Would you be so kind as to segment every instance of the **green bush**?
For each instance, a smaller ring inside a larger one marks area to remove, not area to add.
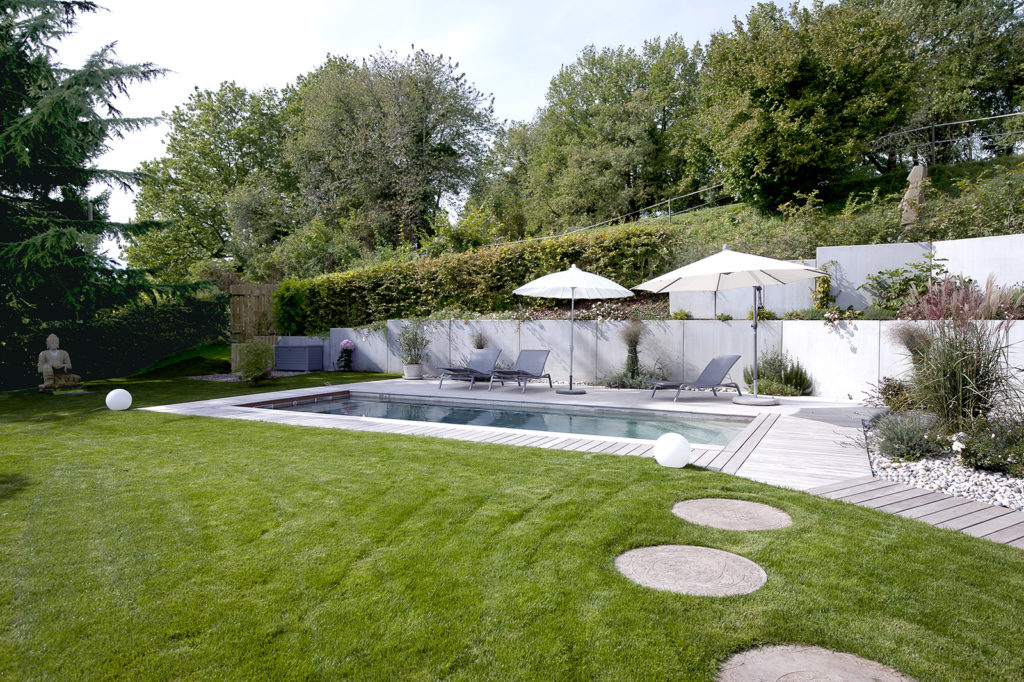
[[[1018,477],[1024,477],[1024,424],[1019,417],[1014,419],[1002,418],[988,420],[982,419],[974,422],[964,438],[964,447],[960,454],[961,461],[967,466],[975,468],[1003,473]]]
[[[252,341],[241,345],[239,349],[239,358],[238,367],[240,378],[255,386],[262,380],[266,379],[273,367],[274,361],[274,347],[264,341]]]
[[[693,318],[690,312],[684,309],[679,309],[671,315],[671,319],[676,320],[689,320]]]
[[[716,316],[716,318],[720,321],[729,321],[733,320],[733,318],[730,314],[726,313],[721,313]]]
[[[948,442],[942,435],[934,418],[926,413],[914,411],[886,414],[876,421],[871,432],[871,439],[873,444],[881,454],[893,460],[915,461],[923,457],[931,457],[943,454],[948,449]]]
[[[813,392],[813,381],[807,372],[798,361],[791,359],[787,353],[777,349],[761,354],[758,365],[759,374],[758,385],[758,391],[766,394],[790,396],[808,395]],[[749,366],[743,370],[744,381],[750,387],[753,383],[753,367]]]
[[[486,313],[518,309],[522,301],[512,290],[535,278],[576,265],[630,287],[700,255],[686,245],[686,232],[666,225],[642,225],[593,233],[583,232],[546,240],[502,245],[460,253],[445,253],[432,258],[385,262],[310,279],[285,281],[273,295],[277,328],[281,334],[299,335],[340,326],[357,328],[379,320],[426,317],[438,309],[457,308]]]
[[[89,322],[59,322],[43,326],[33,333],[7,333],[0,341],[0,388],[18,388],[37,385],[41,380],[36,367],[37,354],[45,348],[45,339],[52,332],[60,338],[60,347],[70,354],[74,372],[87,380],[130,375],[152,365],[165,357],[193,348],[226,340],[228,327],[228,308],[226,295],[205,298],[187,297],[137,303],[104,312]]]

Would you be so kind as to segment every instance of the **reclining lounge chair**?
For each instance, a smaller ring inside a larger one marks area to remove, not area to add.
[[[515,380],[521,388],[521,392],[525,392],[526,382],[531,379],[542,379],[546,378],[549,382],[549,387],[554,388],[549,374],[543,372],[550,350],[521,350],[513,368],[505,370],[495,370],[491,372],[488,390],[492,389],[494,381],[498,381],[503,385],[506,380]]]
[[[469,382],[471,390],[476,380],[485,380],[489,379],[494,368],[501,351],[496,349],[477,349],[472,352],[466,365],[462,367],[438,367],[440,374],[439,391],[446,378]]]
[[[732,366],[739,360],[740,355],[722,355],[712,359],[704,369],[696,380],[691,382],[658,381],[652,383],[652,390],[651,399],[657,390],[668,389],[677,389],[674,401],[677,400],[683,388],[692,389],[710,389],[717,398],[717,388],[734,388],[738,394],[742,395],[739,385],[735,383],[723,383]]]

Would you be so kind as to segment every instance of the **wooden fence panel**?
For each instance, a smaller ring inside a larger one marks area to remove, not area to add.
[[[257,336],[276,335],[272,310],[272,294],[277,289],[277,284],[246,284],[230,286],[230,333],[232,343],[243,343]]]

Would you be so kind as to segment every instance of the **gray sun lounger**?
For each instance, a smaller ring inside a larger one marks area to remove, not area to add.
[[[489,380],[501,351],[496,349],[477,349],[472,352],[466,365],[461,367],[438,367],[440,374],[439,391],[446,378],[461,381],[469,381],[470,391],[477,380]]]
[[[550,350],[521,350],[513,368],[505,370],[495,370],[491,373],[488,391],[492,389],[494,381],[499,381],[503,386],[505,381],[515,380],[521,388],[521,392],[525,392],[526,383],[531,379],[548,379],[549,387],[553,388],[550,374],[543,372]]]
[[[657,390],[670,389],[676,389],[674,401],[677,400],[683,388],[692,389],[711,389],[716,398],[718,388],[734,388],[738,394],[742,395],[739,385],[735,383],[723,383],[732,366],[739,360],[740,355],[723,355],[715,357],[711,360],[695,381],[689,382],[662,381],[652,382],[652,390],[651,399]]]

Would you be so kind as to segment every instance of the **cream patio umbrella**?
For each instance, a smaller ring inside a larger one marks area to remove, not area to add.
[[[587,391],[573,388],[574,313],[575,302],[576,298],[589,299],[620,298],[634,296],[633,292],[604,277],[578,269],[574,264],[569,269],[543,276],[514,290],[517,295],[548,298],[571,298],[569,389],[558,389],[556,393],[575,395],[583,394]]]
[[[758,371],[757,348],[758,310],[763,307],[761,295],[763,286],[785,284],[828,275],[824,271],[804,265],[730,250],[726,247],[718,253],[675,270],[638,285],[633,288],[658,293],[690,291],[714,291],[753,286],[754,300],[753,330],[754,334],[753,396],[737,396],[733,401],[738,403],[763,405],[777,403],[773,398],[758,396]]]

